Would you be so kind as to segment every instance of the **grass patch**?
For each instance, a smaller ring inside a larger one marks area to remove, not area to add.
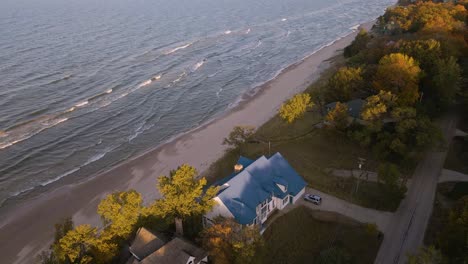
[[[339,248],[347,254],[350,258],[350,263],[373,263],[381,241],[378,239],[376,234],[371,234],[365,230],[365,226],[358,224],[325,222],[315,219],[311,210],[304,207],[298,207],[285,215],[280,217],[264,232],[265,246],[262,251],[258,253],[259,263],[314,263],[320,255],[320,253],[330,248],[331,246]]]
[[[444,168],[456,171],[463,173],[468,174],[468,140],[462,138],[456,137],[458,138],[454,138],[450,147],[444,166]]]
[[[357,169],[357,157],[363,157],[368,159],[366,170],[375,170],[376,162],[372,160],[368,151],[347,139],[345,135],[322,129],[313,129],[313,124],[317,122],[317,114],[308,113],[303,121],[288,126],[277,117],[273,118],[257,131],[256,136],[264,142],[270,141],[270,151],[267,143],[248,143],[239,150],[233,150],[228,152],[220,159],[212,165],[208,173],[210,182],[214,182],[232,173],[234,165],[241,154],[252,159],[256,159],[262,155],[272,154],[279,152],[284,156],[295,170],[308,182],[311,187],[365,207],[382,210],[393,211],[398,207],[399,202],[389,202],[389,200],[380,189],[377,183],[360,181],[358,192],[356,194],[357,179],[336,177],[325,172],[327,168]]]

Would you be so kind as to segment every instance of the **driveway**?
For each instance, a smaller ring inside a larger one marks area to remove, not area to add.
[[[306,193],[316,194],[322,197],[322,202],[319,206],[303,200],[298,201],[297,204],[305,205],[307,207],[314,210],[317,210],[333,212],[343,215],[356,220],[363,223],[375,223],[381,232],[386,234],[389,223],[393,213],[380,211],[372,209],[362,207],[340,199],[333,196],[308,187],[306,189]]]
[[[395,214],[391,217],[386,234],[375,261],[376,264],[387,264],[406,263],[407,259],[407,254],[415,254],[422,245],[427,225],[431,215],[439,176],[447,154],[446,150],[444,151],[433,151],[426,154],[417,167],[415,171],[405,199],[403,200]],[[449,116],[442,119],[440,123],[446,142],[450,143],[455,133],[457,117]]]
[[[467,182],[468,180],[468,175],[456,171],[445,169],[443,169],[438,181],[441,182]]]

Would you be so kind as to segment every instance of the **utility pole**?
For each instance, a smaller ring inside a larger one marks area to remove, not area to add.
[[[360,179],[362,175],[362,168],[366,160],[363,158],[359,157],[358,160],[358,164],[359,172],[357,184],[355,192],[356,195],[357,193],[359,188],[360,180]]]

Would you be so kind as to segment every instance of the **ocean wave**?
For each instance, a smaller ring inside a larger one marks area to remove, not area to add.
[[[68,171],[52,179],[45,181],[39,185],[43,187],[48,185],[61,179],[62,178],[74,173],[80,170],[80,167],[79,167]],[[33,188],[29,188],[27,191],[34,189],[36,187],[32,187]],[[21,192],[24,193],[25,191]]]
[[[162,75],[158,75],[151,78],[152,79],[147,80],[144,82],[138,85],[137,88],[141,88],[149,85],[153,82],[161,79]]]
[[[76,167],[58,176],[46,181],[41,183],[40,186],[44,187],[65,177],[74,173],[78,171],[84,167],[101,159],[110,152],[116,148],[117,147],[109,147],[111,148],[107,148],[104,152],[100,153],[97,154],[91,157],[82,165],[78,167]]]
[[[281,21],[284,22],[288,20],[286,18],[282,18]]]
[[[184,72],[178,76],[179,77],[171,82],[174,84],[180,82],[187,74],[184,70]]]
[[[68,117],[53,116],[55,117],[45,116],[34,120],[28,121],[9,129],[3,132],[2,136],[0,138],[0,150],[14,145],[25,140],[30,138],[35,135],[47,129],[55,126],[68,120]]]
[[[90,103],[89,102],[88,100],[80,102],[76,104],[75,103],[75,107],[82,107]]]
[[[219,97],[220,94],[223,90],[223,88],[220,88],[216,93],[216,95],[219,99],[220,95]]]
[[[249,34],[251,31],[250,27],[249,29],[246,30],[245,34]]]
[[[166,52],[164,52],[164,55],[168,55],[178,51],[179,50],[181,50],[189,47],[194,43],[192,42],[190,43],[189,43],[185,45],[177,47]]]
[[[194,72],[204,65],[204,64],[206,61],[206,59],[203,59],[203,60],[195,64],[192,68],[192,72]]]
[[[262,41],[260,40],[258,40],[257,45],[252,49],[255,49],[261,46],[262,45]]]
[[[223,32],[225,33],[223,34],[228,35],[232,33],[232,31],[230,30],[228,30]]]
[[[351,30],[355,31],[359,29],[360,25],[361,24],[356,24],[358,25],[355,25],[349,28]]]
[[[211,78],[217,75],[220,71],[216,71],[215,73],[208,75],[208,78]]]
[[[146,122],[144,122],[139,126],[138,126],[134,133],[128,137],[128,140],[129,142],[136,138],[139,135],[148,129],[154,126],[155,125],[152,125],[146,126]]]

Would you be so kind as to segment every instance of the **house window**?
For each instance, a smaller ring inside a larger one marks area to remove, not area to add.
[[[288,204],[289,198],[287,195],[283,200],[283,205],[284,205]]]

